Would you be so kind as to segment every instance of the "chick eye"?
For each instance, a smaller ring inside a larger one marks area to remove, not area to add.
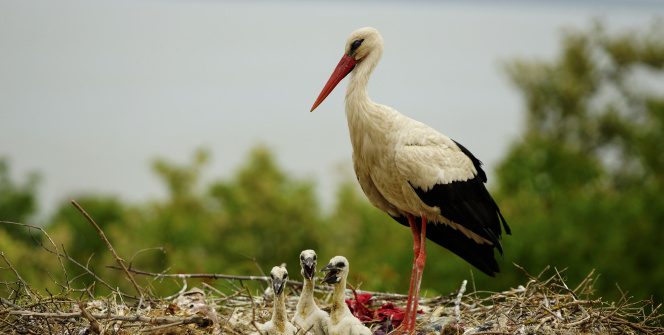
[[[351,52],[355,51],[362,43],[364,39],[360,40],[355,40],[351,45]]]
[[[336,267],[342,268],[346,265],[342,262],[338,262],[336,265]]]
[[[300,258],[302,260],[304,260],[304,256],[301,255]]]
[[[286,279],[288,275],[286,274],[288,273],[285,273],[282,278],[284,281]]]
[[[313,258],[315,261],[317,258],[317,256],[315,254]]]

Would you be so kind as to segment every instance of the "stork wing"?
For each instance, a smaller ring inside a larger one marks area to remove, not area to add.
[[[410,182],[413,187],[427,191],[439,184],[449,184],[456,181],[466,181],[474,178],[477,174],[477,170],[472,161],[468,156],[457,147],[454,141],[450,140],[448,141],[439,141],[426,143],[406,144],[402,145],[396,150],[395,161],[397,168],[403,177]]]
[[[437,138],[429,137],[428,141],[423,143],[405,144],[398,147],[395,156],[396,165],[403,178],[408,181],[422,201],[428,206],[440,208],[441,215],[450,222],[452,228],[462,231],[467,230],[465,235],[470,239],[467,248],[471,248],[482,243],[472,236],[479,235],[502,253],[499,237],[501,233],[501,220],[508,234],[509,230],[497,206],[485,187],[486,175],[481,167],[481,162],[462,146],[452,140],[441,135]],[[441,237],[429,236],[429,238],[463,257],[461,253],[468,253],[468,250],[454,250],[448,245],[444,245]]]

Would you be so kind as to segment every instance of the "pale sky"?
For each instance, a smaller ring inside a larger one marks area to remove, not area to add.
[[[207,147],[213,152],[213,161],[205,176],[209,180],[229,176],[246,158],[250,147],[264,142],[273,149],[280,163],[292,176],[316,179],[322,200],[331,201],[339,175],[339,167],[351,174],[351,151],[343,105],[345,80],[314,113],[308,111],[341,57],[347,36],[358,27],[373,26],[383,34],[386,51],[370,82],[369,91],[372,100],[395,108],[404,114],[425,123],[463,144],[484,162],[490,179],[498,162],[521,131],[524,105],[517,91],[511,86],[500,64],[513,58],[552,59],[557,50],[562,27],[588,28],[593,17],[601,17],[615,29],[644,25],[654,16],[664,14],[664,2],[538,2],[512,1],[380,2],[296,1],[286,2],[166,1],[0,0],[0,156],[9,158],[14,177],[22,181],[29,170],[41,172],[40,206],[47,214],[82,191],[119,195],[122,200],[140,202],[164,196],[164,190],[149,167],[152,159],[160,157],[181,163],[187,162],[197,147]]]

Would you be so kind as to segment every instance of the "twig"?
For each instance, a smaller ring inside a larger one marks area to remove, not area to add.
[[[462,284],[460,288],[456,298],[454,302],[454,316],[457,324],[461,324],[460,309],[460,305],[461,299],[466,289],[467,281],[468,280],[463,280]]]
[[[95,228],[98,232],[115,258],[117,262],[123,270],[134,287],[139,294],[143,301],[143,293],[139,285],[135,281],[131,274],[124,265],[124,261],[118,256],[110,242],[106,237],[104,233],[100,228],[94,221],[85,211],[82,207],[73,200],[70,201],[85,217]]]
[[[181,278],[183,282],[183,286],[181,290],[173,295],[163,298],[161,299],[166,300],[170,300],[175,298],[179,296],[185,292],[188,286],[187,287],[187,282],[185,278],[183,277],[181,277]]]
[[[618,318],[614,316],[610,316],[609,319],[625,325],[628,326],[633,329],[647,334],[654,335],[653,333],[635,324],[622,319]]]
[[[96,319],[130,321],[147,323],[152,324],[165,324],[174,323],[189,324],[193,323],[200,324],[208,318],[200,315],[196,315],[188,317],[149,317],[137,315],[121,315],[113,314],[91,313],[89,314]],[[78,318],[85,317],[82,312],[69,312],[71,313],[63,312],[36,312],[25,310],[19,311],[9,311],[9,315],[16,315],[45,318]]]
[[[49,252],[57,255],[71,262],[77,266],[82,269],[88,274],[92,276],[98,282],[105,286],[110,290],[119,294],[127,298],[139,300],[139,297],[133,296],[120,291],[113,287],[97,276],[94,272],[89,269],[89,265],[84,266],[66,254],[62,254],[56,251],[54,251],[44,247],[45,250]],[[69,281],[72,282],[78,278],[86,274],[82,274]],[[92,299],[94,297],[89,291],[88,293]],[[90,260],[88,259],[88,265]]]
[[[4,304],[16,309],[21,310],[24,308],[18,305],[14,304],[8,300],[0,297],[0,303]]]
[[[77,303],[81,311],[81,314],[90,322],[91,330],[96,334],[100,334],[101,332],[101,327],[99,323],[95,317],[88,311],[84,303],[80,301],[77,302]]]
[[[592,269],[591,271],[585,278],[573,291],[575,292],[579,291],[580,288],[586,286],[586,282],[587,283],[592,280],[591,277],[594,274],[595,270],[596,269]]]
[[[255,321],[255,307],[254,300],[250,292],[249,287],[245,285],[245,289],[248,295],[251,302],[252,310],[252,319],[251,323],[257,331],[259,335],[263,335],[262,331],[260,330]]]
[[[229,297],[228,296],[216,288],[204,282],[202,282],[201,285],[202,286],[209,289],[223,297],[223,300],[225,300]],[[236,293],[238,293],[237,291]],[[235,295],[234,293],[233,295]]]
[[[56,251],[56,255],[62,270],[65,277],[66,289],[70,289],[69,285],[68,274],[65,267],[63,262],[58,252],[57,253],[58,248],[51,238],[46,232],[43,228],[27,224],[20,223],[7,221],[0,221],[0,223],[5,224],[9,224],[27,227],[33,241],[37,243],[44,248],[48,250],[42,243],[42,242],[35,238],[32,234],[31,230],[34,229],[41,231],[46,237],[50,242],[53,247]]]
[[[27,284],[16,270],[11,264],[7,258],[5,257],[4,252],[0,252],[0,255],[8,265],[10,269],[15,275],[19,280],[23,286],[26,293],[30,298],[32,302],[33,300],[34,302],[34,297],[30,294],[29,290],[30,286]]]
[[[148,332],[166,328],[168,328],[176,326],[186,324],[181,321],[176,322],[158,326],[150,328],[140,330],[140,332]]]
[[[153,247],[155,248],[150,248],[142,249],[134,253],[134,254],[130,260],[128,269],[129,268],[132,268],[132,265],[134,260],[140,253],[153,250],[159,250],[163,252],[161,253],[165,253],[164,248],[162,247]]]
[[[161,278],[193,278],[216,279],[225,279],[243,281],[258,281],[269,282],[271,277],[259,276],[240,276],[221,274],[173,274],[155,273],[129,268],[128,271],[142,275]],[[358,293],[368,293],[375,297],[379,297],[385,299],[405,299],[409,296],[401,294],[386,293],[362,290],[357,290]],[[332,287],[328,285],[315,285],[314,288],[321,291],[329,292],[334,291]],[[286,284],[295,287],[302,287],[304,283],[292,280],[288,280]],[[119,270],[122,268],[109,265],[108,268]],[[237,287],[236,290],[243,290],[243,288]],[[352,292],[351,290],[347,289],[347,292]],[[424,299],[420,299],[421,302]]]
[[[270,277],[260,276],[237,276],[221,274],[171,274],[155,273],[149,272],[133,269],[126,269],[129,271],[137,274],[155,277],[168,278],[194,278],[217,279],[225,279],[257,281],[263,281],[268,282],[270,279]],[[295,286],[300,286],[304,285],[300,282],[288,280],[287,284]],[[107,266],[108,268],[115,269],[121,269],[116,266]]]

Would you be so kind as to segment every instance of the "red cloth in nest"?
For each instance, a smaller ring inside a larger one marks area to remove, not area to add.
[[[372,310],[367,306],[371,306],[371,294],[367,293],[360,294],[355,294],[356,300],[344,300],[351,311],[351,313],[361,321],[364,322],[370,321],[375,322],[390,320],[395,328],[399,326],[405,317],[405,310],[397,308],[391,303],[387,303],[381,306],[381,308],[376,310]],[[423,314],[422,310],[417,313]]]

